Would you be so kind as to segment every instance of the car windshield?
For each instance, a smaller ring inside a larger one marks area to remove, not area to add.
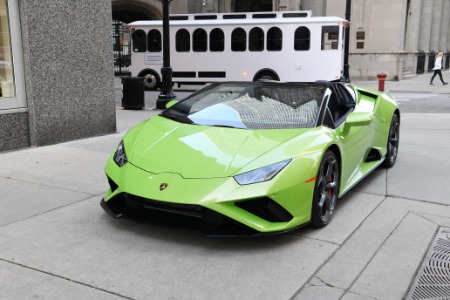
[[[326,88],[309,83],[248,82],[232,82],[211,85],[199,91],[163,112],[162,116],[181,122],[191,124],[249,129],[277,129],[300,128],[316,127],[319,111]]]

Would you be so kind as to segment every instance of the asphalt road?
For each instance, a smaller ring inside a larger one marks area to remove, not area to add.
[[[442,94],[420,93],[392,93],[398,102],[402,113],[450,113],[450,94]]]

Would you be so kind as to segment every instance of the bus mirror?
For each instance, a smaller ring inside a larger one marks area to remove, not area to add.
[[[168,102],[165,107],[167,109],[171,107],[180,101],[178,100],[172,100]]]

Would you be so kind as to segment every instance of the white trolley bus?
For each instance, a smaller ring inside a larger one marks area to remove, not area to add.
[[[290,82],[309,82],[321,79],[326,80],[338,80],[342,76],[344,47],[343,43],[346,20],[338,17],[312,17],[310,11],[292,11],[288,12],[238,13],[170,15],[171,66],[173,70],[173,82],[180,84],[194,84],[224,81],[255,81],[261,79],[269,79]],[[145,88],[151,90],[161,88],[161,69],[163,63],[162,42],[162,21],[138,21],[128,24],[133,31],[132,40],[131,72],[133,76],[144,77]]]

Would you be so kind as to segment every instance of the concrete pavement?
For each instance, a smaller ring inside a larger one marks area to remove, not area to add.
[[[149,107],[140,111],[130,111],[117,107],[118,133],[50,146],[0,153],[0,201],[2,209],[0,215],[0,299],[271,299],[402,299],[406,294],[430,244],[440,226],[450,227],[450,187],[448,183],[450,164],[450,113],[402,113],[400,151],[396,166],[390,170],[378,169],[341,199],[331,224],[320,230],[304,228],[282,236],[257,239],[209,239],[198,231],[130,220],[114,220],[100,208],[99,202],[108,186],[102,170],[107,159],[128,128],[158,112]],[[431,73],[403,81],[386,83],[386,90],[392,92],[450,94],[449,86],[428,85]],[[377,86],[377,82],[354,82],[370,88]],[[443,78],[450,82],[450,73],[446,71]]]

